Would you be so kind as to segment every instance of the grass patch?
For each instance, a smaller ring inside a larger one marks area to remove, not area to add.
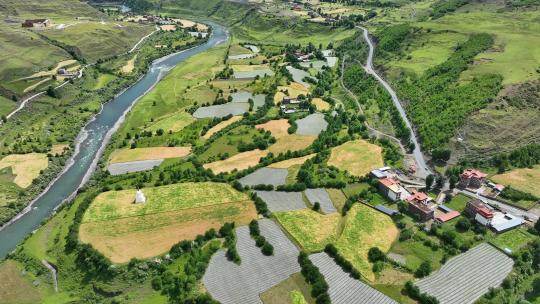
[[[159,118],[153,123],[146,127],[146,131],[147,130],[155,132],[160,129],[166,132],[176,132],[180,131],[190,124],[195,120],[190,114],[182,110]]]
[[[13,111],[16,108],[17,104],[11,100],[8,99],[2,96],[0,96],[0,117],[4,115],[6,115]]]
[[[115,150],[110,156],[109,163],[117,163],[137,161],[148,160],[175,158],[184,157],[188,155],[191,151],[191,147],[152,147],[150,148],[120,149]]]
[[[375,281],[375,276],[372,270],[372,266],[367,257],[369,249],[373,247],[377,247],[384,252],[387,252],[398,235],[398,230],[391,218],[363,204],[357,203],[351,208],[346,217],[346,221],[341,235],[335,245],[343,256],[352,263],[355,268],[369,281]]]
[[[422,262],[427,261],[431,263],[433,269],[437,269],[441,266],[440,262],[442,258],[444,253],[442,249],[435,251],[431,248],[424,245],[422,241],[416,240],[409,240],[397,242],[392,246],[391,252],[405,256],[406,266],[413,270],[415,270],[419,267]]]
[[[286,279],[260,294],[261,301],[265,304],[280,304],[284,303],[291,304],[315,304],[315,299],[312,298],[310,294],[311,287],[305,280],[301,273],[295,273]]]
[[[510,185],[512,188],[535,195],[535,196],[540,197],[540,187],[537,186],[540,185],[540,165],[537,165],[532,168],[524,168],[514,169],[505,173],[495,175],[491,178],[494,182],[502,184],[506,186]]]
[[[467,196],[460,193],[460,194],[455,195],[449,202],[443,204],[446,206],[452,209],[457,211],[462,212],[465,210],[466,204],[472,199]]]
[[[12,260],[8,260],[0,264],[0,282],[3,282],[0,285],[0,303],[5,304],[28,304],[41,302],[41,297],[39,292],[31,283],[29,278],[22,275],[20,270],[19,270],[16,262]]]
[[[275,212],[274,215],[277,220],[301,247],[305,252],[314,252],[323,250],[326,244],[336,241],[337,231],[337,227],[340,217],[338,213],[323,215],[310,209],[304,209],[300,210],[283,212]]]
[[[26,188],[31,185],[33,180],[39,176],[42,170],[45,170],[48,166],[48,160],[46,154],[36,153],[30,153],[28,154],[15,154],[9,155],[5,157],[0,160],[0,170],[9,167],[11,167],[13,175],[15,176],[13,182],[22,188]]]
[[[100,74],[96,81],[94,88],[92,89],[97,90],[98,90],[105,87],[106,86],[111,82],[117,78],[117,77],[111,74]]]
[[[491,243],[497,247],[502,250],[509,249],[513,252],[516,252],[527,244],[535,239],[535,236],[524,229],[520,228],[521,229],[515,229],[496,236],[495,238],[491,240]]]
[[[357,176],[364,176],[374,169],[382,167],[384,164],[382,154],[382,148],[363,140],[354,140],[346,143],[332,149],[328,165],[334,166],[341,170],[347,171],[351,174]]]

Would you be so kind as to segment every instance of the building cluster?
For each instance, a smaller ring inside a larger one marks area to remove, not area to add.
[[[439,204],[425,193],[417,190],[424,187],[410,180],[398,170],[393,169],[389,167],[384,167],[372,171],[370,175],[378,180],[378,190],[388,199],[394,202],[398,202],[402,201],[407,203],[408,213],[412,215],[417,219],[422,222],[434,221],[438,223],[444,223],[460,216],[460,212],[452,209],[443,204]],[[481,200],[477,199],[473,199],[467,203],[466,208],[464,212],[480,224],[491,228],[498,233],[506,231],[524,224],[524,219],[514,215],[497,210]],[[499,187],[493,187],[486,180],[487,175],[479,171],[471,169],[467,169],[459,176],[461,177],[459,185],[461,188],[476,192],[484,187],[494,188],[503,190]],[[378,210],[389,215],[395,215],[397,211],[381,205],[374,207]]]
[[[281,101],[280,110],[285,114],[290,114],[300,112],[307,112],[310,110],[306,108],[304,108],[300,105],[306,100],[302,100],[298,98],[293,98],[288,96],[284,96]]]
[[[492,183],[487,180],[487,174],[475,169],[465,169],[460,176],[460,181],[458,185],[459,188],[470,191],[489,198],[495,198],[504,190],[504,186],[499,184]]]

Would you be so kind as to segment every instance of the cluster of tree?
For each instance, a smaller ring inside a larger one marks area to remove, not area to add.
[[[340,254],[337,248],[332,244],[327,244],[324,250],[329,256],[333,258],[336,263],[337,264],[341,267],[344,272],[348,273],[354,278],[358,280],[360,280],[361,276],[360,272],[344,257]]]
[[[361,104],[366,105],[370,100],[375,99],[380,110],[379,115],[381,119],[387,112],[390,116],[391,122],[394,127],[396,135],[406,147],[415,147],[411,143],[411,134],[410,130],[406,125],[387,91],[371,76],[366,73],[365,72],[360,65],[352,65],[345,70],[343,77],[344,84],[348,88],[356,95]]]
[[[520,147],[509,153],[502,153],[491,158],[487,165],[492,166],[498,168],[500,173],[501,173],[513,167],[522,168],[528,168],[540,163],[540,144],[534,143]]]
[[[252,200],[253,200],[258,214],[260,214],[266,217],[270,216],[270,212],[268,208],[266,203],[260,198],[259,198],[255,192],[252,192],[251,195]],[[238,181],[238,185],[242,186],[240,184]]]
[[[260,234],[260,230],[259,225],[257,220],[252,220],[249,225],[249,229],[251,237],[256,241],[256,246],[262,249],[261,250],[261,251],[264,255],[269,256],[273,255],[274,251],[274,247],[267,241],[265,237]]]
[[[318,153],[314,158],[307,160],[301,167],[296,178],[298,182],[305,185],[310,188],[326,187],[335,188],[344,188],[351,179],[347,172],[342,171],[332,166],[328,166],[326,163],[330,155],[329,149]]]
[[[435,2],[431,5],[431,7],[432,11],[430,15],[433,19],[437,19],[449,13],[453,12],[460,7],[470,2],[467,0],[439,0]]]
[[[435,297],[431,296],[426,293],[421,293],[418,287],[414,285],[414,283],[410,281],[407,281],[402,291],[406,294],[411,298],[418,301],[421,304],[438,304],[439,302]]]
[[[84,214],[94,199],[99,193],[99,191],[88,192],[76,210],[72,223],[69,228],[66,240],[65,250],[69,253],[75,253],[77,266],[87,272],[98,277],[106,277],[111,275],[110,271],[111,261],[101,253],[95,249],[89,244],[84,244],[79,242],[79,230]]]
[[[487,74],[477,76],[469,83],[457,85],[458,80],[460,75],[473,60],[476,55],[492,46],[493,42],[493,37],[487,34],[474,34],[465,42],[457,46],[456,50],[445,62],[427,70],[420,78],[402,79],[398,84],[399,91],[409,103],[408,110],[412,119],[416,125],[423,145],[430,152],[445,147],[457,128],[462,125],[469,114],[484,107],[495,98],[500,90],[502,79],[501,75]],[[449,158],[445,151],[440,158]]]
[[[239,152],[243,152],[252,150],[257,149],[264,150],[268,148],[268,146],[276,142],[276,139],[272,136],[270,132],[261,129],[257,135],[251,138],[252,142],[250,143],[246,143],[242,141],[240,141],[237,147],[237,148]]]
[[[152,3],[147,0],[127,0],[123,3],[127,6],[134,12],[137,13],[145,13],[153,7]]]
[[[512,201],[536,201],[540,200],[540,198],[539,198],[532,194],[521,191],[510,186],[508,186],[501,192],[500,196],[503,198],[508,199]]]
[[[320,97],[324,96],[326,92],[330,92],[331,91],[333,82],[334,82],[335,76],[331,69],[325,68],[323,68],[323,70],[317,74],[316,78],[319,80],[315,83],[315,87],[313,90],[313,96],[316,97]]]
[[[205,126],[203,128],[200,134],[202,136],[204,136],[210,129],[218,124],[223,121],[226,121],[232,118],[233,116],[234,115],[230,114],[220,118],[219,117],[215,117]]]
[[[384,52],[380,55],[387,56],[385,53],[389,53],[394,54],[398,53],[401,49],[402,43],[413,33],[413,29],[410,25],[406,24],[399,24],[385,27],[381,31],[377,33],[376,37],[378,42],[377,50]]]
[[[327,292],[328,290],[328,285],[323,276],[320,272],[318,268],[312,263],[308,256],[305,252],[300,252],[298,259],[298,261],[301,267],[301,272],[305,279],[307,283],[311,284],[311,294],[316,300],[316,304],[330,304],[331,302],[330,298]]]
[[[234,232],[235,225],[233,221],[232,223],[226,223],[220,228],[219,233],[220,236],[225,239],[224,245],[227,249],[226,254],[227,259],[237,264],[240,264],[241,260],[239,255],[236,249],[236,236]]]
[[[216,74],[216,79],[228,79],[234,74],[234,70],[230,67],[227,65],[226,65],[223,70]]]

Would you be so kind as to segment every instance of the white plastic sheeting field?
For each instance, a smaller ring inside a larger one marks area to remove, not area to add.
[[[318,269],[324,277],[329,286],[328,293],[333,304],[348,304],[352,303],[381,304],[399,304],[397,302],[377,290],[362,282],[353,278],[341,269],[330,256],[323,252],[310,255],[309,258]]]
[[[262,77],[269,76],[273,76],[274,74],[273,70],[267,69],[257,69],[259,70],[247,71],[235,71],[234,74],[234,78],[237,79],[253,79],[257,77],[258,76],[262,78]]]
[[[492,287],[498,287],[511,271],[513,266],[513,260],[486,242],[475,247],[464,253],[452,258],[444,264],[440,270],[421,280],[416,283],[421,292],[425,292],[437,298],[441,304],[464,304],[473,303]]]
[[[325,119],[324,115],[320,113],[315,113],[295,121],[298,127],[296,133],[300,135],[318,135],[327,128],[328,124]]]
[[[317,201],[320,205],[321,211],[326,214],[337,212],[337,210],[333,204],[333,203],[327,191],[323,188],[317,188],[315,189],[306,189],[305,194],[309,201],[313,204]]]
[[[252,173],[243,177],[238,180],[244,186],[252,186],[261,184],[277,186],[286,184],[286,178],[288,174],[288,169],[264,168],[260,168]]]
[[[310,84],[304,81],[303,79],[306,77],[311,77],[310,74],[303,70],[298,69],[291,66],[287,66],[286,68],[291,74],[294,81],[301,84],[307,88],[310,88]]]
[[[208,106],[199,108],[192,114],[196,118],[211,118],[216,117],[220,118],[226,116],[230,114],[235,115],[241,115],[249,110],[249,104],[245,103],[227,103],[225,104]]]
[[[227,260],[224,250],[218,251],[212,258],[203,278],[203,282],[210,295],[219,302],[226,304],[241,304],[262,303],[259,294],[286,279],[292,274],[300,271],[300,267],[297,261],[299,251],[274,222],[268,219],[261,219],[259,223],[261,233],[274,247],[274,256],[264,256],[259,248],[255,246],[255,241],[250,237],[248,226],[243,226],[236,229],[237,241],[236,247],[241,259],[241,264],[239,265]]]
[[[306,208],[305,202],[303,201],[302,192],[291,192],[269,191],[255,191],[258,197],[260,197],[267,205],[268,209],[272,212],[297,210]]]
[[[264,105],[266,95],[262,94],[253,95],[251,92],[244,91],[241,91],[231,94],[232,100],[232,102],[237,103],[248,103],[249,99],[252,99],[254,103],[254,110],[256,110],[260,107]]]
[[[132,172],[136,172],[150,170],[159,165],[165,160],[161,159],[158,159],[156,160],[148,160],[128,162],[110,164],[107,169],[111,175],[119,175]]]

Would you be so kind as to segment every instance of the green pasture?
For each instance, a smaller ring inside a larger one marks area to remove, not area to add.
[[[238,147],[240,143],[249,144],[253,143],[255,139],[262,137],[264,132],[258,129],[248,126],[243,125],[235,128],[231,130],[210,144],[207,150],[201,154],[200,153],[199,159],[205,162],[211,160],[219,160],[219,155],[224,155],[226,152],[229,156],[229,157],[239,153]]]
[[[502,250],[509,249],[513,252],[516,252],[523,247],[534,240],[535,236],[527,231],[527,230],[522,228],[518,228],[498,235],[490,241],[491,243],[497,247]]]
[[[446,206],[452,209],[457,211],[462,212],[464,211],[467,203],[472,199],[467,196],[460,193],[460,194],[455,195],[449,202],[443,204]]]
[[[13,101],[9,99],[2,96],[0,96],[0,117],[8,114],[16,108],[17,104]]]
[[[45,1],[23,0],[2,0],[2,6],[0,6],[0,10],[11,15],[15,15],[22,19],[45,18],[51,19],[53,23],[58,23],[59,21],[68,20],[73,21],[75,17],[81,17],[102,18],[106,16],[85,2],[70,0],[49,0]]]

